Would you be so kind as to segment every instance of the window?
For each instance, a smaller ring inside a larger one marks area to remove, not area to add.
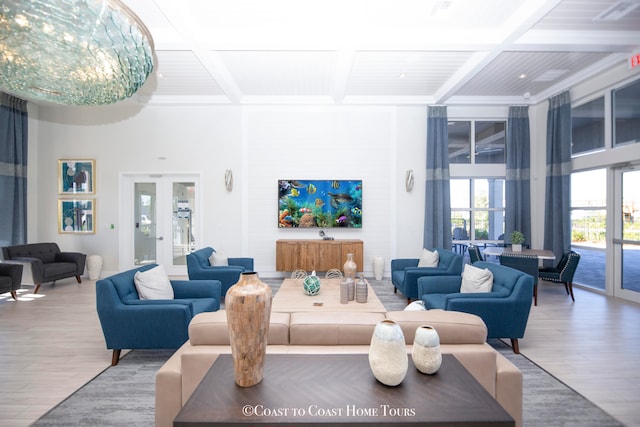
[[[504,194],[505,180],[501,178],[481,178],[477,179],[450,179],[452,236],[454,240],[469,240],[473,241],[484,240],[502,240],[504,233],[505,199]]]
[[[585,285],[604,290],[606,235],[607,216],[606,205],[606,168],[582,172],[571,173],[571,215],[572,247],[581,254],[581,260],[574,281]],[[588,263],[589,268],[585,268]]]
[[[613,117],[613,137],[614,145],[640,141],[640,104],[638,101],[640,98],[640,80],[620,88],[612,91]]]
[[[505,131],[506,121],[449,121],[448,126],[449,152],[449,161],[453,164],[484,164],[505,163],[505,147],[506,135]]]
[[[605,105],[604,96],[572,109],[572,146],[571,144],[572,155],[603,149],[605,142],[605,128],[604,124],[605,110]]]

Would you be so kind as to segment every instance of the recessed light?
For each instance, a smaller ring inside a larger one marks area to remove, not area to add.
[[[527,74],[525,73],[521,73],[518,77],[519,79],[523,79],[527,77]]]

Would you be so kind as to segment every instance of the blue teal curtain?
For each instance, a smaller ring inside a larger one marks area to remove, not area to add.
[[[0,246],[26,243],[27,239],[27,163],[28,119],[26,101],[0,92],[0,207]]]
[[[505,198],[506,202],[505,211],[505,241],[509,241],[511,232],[515,230],[521,231],[525,237],[525,244],[531,244],[531,210],[530,187],[530,134],[528,106],[511,106],[509,110],[507,125],[506,154],[506,178],[505,187],[506,191]]]
[[[557,259],[561,258],[563,251],[570,249],[571,241],[570,200],[570,150],[572,126],[571,119],[571,104],[569,91],[566,91],[549,99],[549,108],[547,116],[547,145],[545,214],[544,237],[544,248],[553,251]]]
[[[446,106],[428,106],[427,128],[426,173],[424,235],[423,242],[425,248],[438,248],[451,249],[451,223],[448,142],[448,122]]]

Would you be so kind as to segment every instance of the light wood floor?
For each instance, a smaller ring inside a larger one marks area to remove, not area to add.
[[[38,299],[22,292],[23,301],[13,302],[4,295],[0,297],[0,426],[27,426],[110,365],[111,352],[106,350],[95,307],[95,283],[85,278],[82,284],[75,283],[75,278],[57,282],[55,286],[43,285]],[[640,319],[640,305],[612,299],[581,289],[574,289],[576,302],[572,303],[562,287],[541,282],[538,306],[532,308],[526,335],[520,342],[521,353],[586,397],[626,425],[640,425]]]

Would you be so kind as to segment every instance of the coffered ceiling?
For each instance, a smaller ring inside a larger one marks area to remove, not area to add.
[[[325,0],[321,2],[299,0],[123,0],[148,27],[154,39],[157,61],[154,73],[132,101],[177,104],[205,103],[246,105],[275,104],[379,105],[470,104],[505,104],[538,102],[610,67],[628,61],[632,53],[640,51],[640,0]]]

